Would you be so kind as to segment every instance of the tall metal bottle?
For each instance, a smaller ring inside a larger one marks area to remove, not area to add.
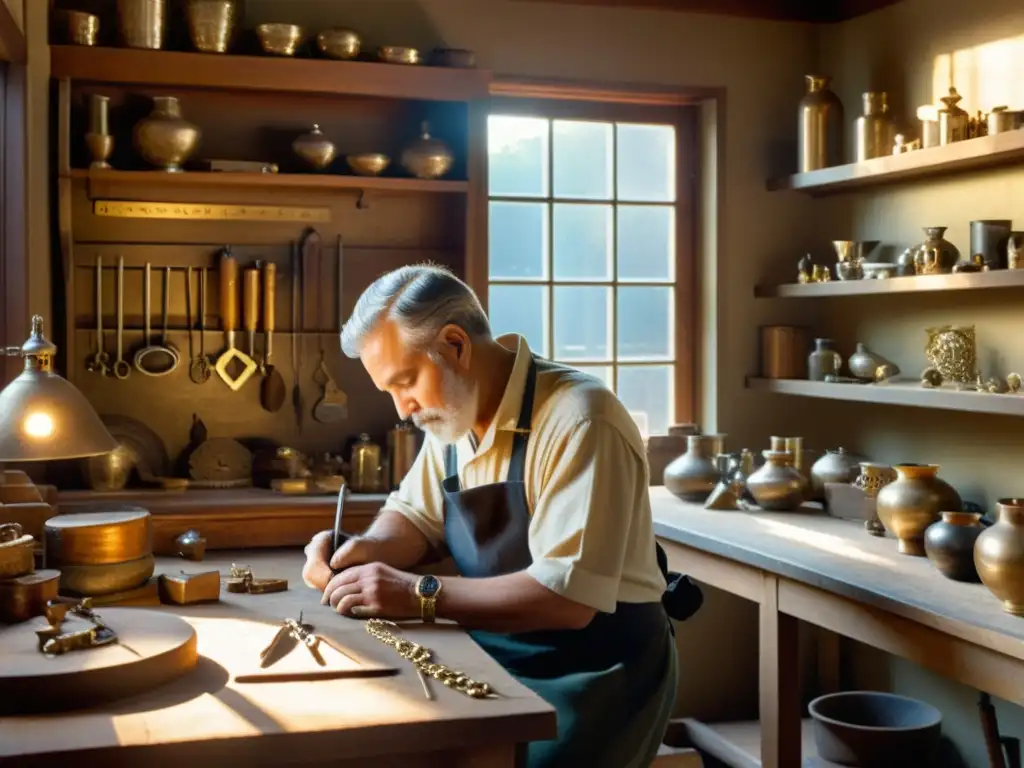
[[[806,75],[807,91],[799,105],[798,154],[799,173],[842,164],[843,158],[843,140],[844,118],[842,103],[836,94],[830,90],[831,76]]]

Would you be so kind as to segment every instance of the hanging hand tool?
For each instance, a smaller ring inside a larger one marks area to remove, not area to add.
[[[235,346],[235,331],[238,319],[238,265],[232,255],[229,247],[225,247],[222,252],[220,263],[220,289],[222,324],[226,342],[226,349],[219,357],[215,366],[216,372],[232,391],[237,391],[244,385],[257,369],[256,363]],[[237,359],[243,366],[243,370],[237,377],[233,377],[228,370],[228,364]]]
[[[276,264],[267,260],[263,265],[263,313],[264,353],[262,371],[264,376],[261,387],[261,405],[269,412],[278,412],[283,405],[286,391],[283,378],[279,370],[272,365],[273,345],[273,335],[275,330],[276,310]]]
[[[191,380],[198,384],[204,383],[211,378],[211,365],[205,353],[206,314],[207,278],[207,271],[206,267],[200,267],[199,292],[199,354],[193,357],[191,347],[190,352],[191,363],[189,372]],[[191,346],[191,313],[189,317],[190,331],[190,348]],[[191,291],[191,279],[189,283]]]
[[[244,269],[242,277],[243,291],[242,324],[246,332],[248,347],[248,356],[255,362],[257,358],[255,346],[255,337],[259,318],[260,282],[260,268],[251,266]]]
[[[162,377],[172,372],[178,366],[179,358],[177,351],[162,344],[155,344],[152,339],[151,324],[151,263],[146,261],[144,269],[143,307],[144,321],[144,346],[135,353],[134,360],[134,365],[137,370],[145,375],[155,377]],[[166,287],[165,288],[164,308],[167,308]],[[152,363],[155,358],[158,362],[157,367]]]
[[[292,334],[291,338],[292,352],[293,385],[291,398],[298,431],[302,434],[304,414],[304,402],[301,392],[301,376],[303,357],[305,317],[304,313],[306,240],[315,230],[308,230],[300,247],[292,242]]]
[[[313,376],[315,382],[322,387],[322,396],[313,409],[313,418],[321,423],[329,424],[347,419],[347,394],[338,387],[329,372],[325,362],[325,348],[323,336],[326,325],[321,312],[322,300],[322,293],[320,288],[322,273],[320,258],[320,251],[318,246],[317,251],[318,265],[317,296],[317,321],[320,345],[318,364]],[[341,306],[342,284],[343,280],[342,269],[342,243],[339,235],[338,242],[338,282],[337,280],[339,327],[343,320]]]
[[[124,257],[119,255],[117,271],[117,301],[116,310],[117,318],[116,341],[116,358],[112,369],[116,378],[120,380],[127,379],[131,371],[131,365],[123,358],[124,293]]]
[[[109,365],[109,356],[105,350],[105,342],[103,328],[102,256],[97,254],[96,261],[96,313],[97,321],[96,352],[89,359],[87,366],[88,371],[106,375],[110,372]]]

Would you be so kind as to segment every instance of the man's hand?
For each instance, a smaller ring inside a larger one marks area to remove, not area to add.
[[[340,614],[353,616],[398,619],[416,618],[420,616],[419,599],[415,592],[418,576],[391,567],[378,562],[350,567],[330,579],[324,591],[322,604],[328,604]],[[340,560],[347,544],[339,549],[335,557]]]
[[[303,567],[302,576],[304,583],[308,586],[322,591],[333,576],[329,563],[332,555],[331,551],[333,532],[329,530],[316,534],[305,548],[306,561]]]

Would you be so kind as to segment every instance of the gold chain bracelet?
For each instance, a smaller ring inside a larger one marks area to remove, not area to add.
[[[425,675],[441,682],[446,686],[474,698],[488,698],[496,693],[488,683],[476,681],[458,670],[453,670],[441,664],[431,663],[432,651],[424,646],[399,638],[386,627],[390,626],[398,627],[394,622],[374,618],[366,621],[366,632],[384,644],[393,648],[403,658],[411,663]]]

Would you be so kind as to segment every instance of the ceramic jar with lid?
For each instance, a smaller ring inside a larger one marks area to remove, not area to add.
[[[762,452],[766,462],[747,478],[747,488],[761,509],[768,511],[792,511],[798,509],[805,499],[807,481],[801,472],[794,467],[794,454],[788,451],[768,450]]]
[[[968,582],[977,582],[979,578],[974,559],[975,544],[981,533],[985,530],[979,513],[943,511],[941,520],[929,526],[925,533],[924,544],[926,555],[939,572],[949,579]]]
[[[1004,498],[997,503],[997,521],[978,536],[974,551],[975,566],[982,582],[1003,604],[1003,611],[1016,616],[1024,616],[1024,498]]]
[[[723,452],[724,435],[688,435],[687,440],[687,451],[668,465],[664,471],[663,482],[668,491],[684,501],[697,502],[705,501],[720,480],[722,475],[717,464],[717,456]]]
[[[962,510],[962,502],[954,489],[937,477],[939,465],[899,464],[893,467],[897,474],[896,480],[881,489],[877,497],[877,514],[885,528],[897,538],[899,553],[916,556],[925,556],[924,535],[928,527],[939,519],[941,512]]]
[[[812,465],[810,478],[814,499],[824,499],[825,483],[854,483],[860,471],[859,459],[841,447],[836,449],[830,449]]]

